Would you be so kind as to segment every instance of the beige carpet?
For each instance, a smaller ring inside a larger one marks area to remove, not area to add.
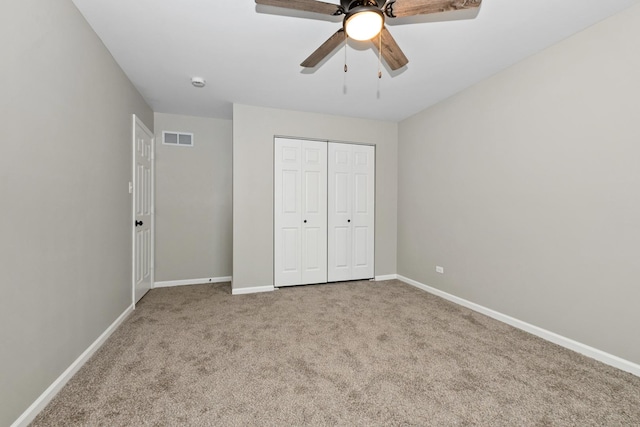
[[[396,281],[380,282],[358,282],[282,289],[272,293],[231,296],[229,284],[205,285],[153,290],[144,298],[138,308],[36,419],[35,426],[219,425],[224,426],[269,425],[394,425],[447,426],[451,425],[514,426],[640,426],[640,378],[602,364]]]

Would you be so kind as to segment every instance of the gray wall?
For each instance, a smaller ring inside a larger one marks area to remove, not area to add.
[[[2,289],[0,303],[0,425],[9,425],[121,314],[132,304],[131,266],[131,197],[128,192],[132,166],[132,113],[138,114],[148,127],[153,128],[153,114],[92,30],[70,1],[22,0],[4,2],[0,16],[0,50],[3,60],[0,70],[0,114],[2,118],[2,153],[0,157],[0,254]]]
[[[640,284],[640,101],[638,41],[640,37],[640,7],[636,6],[575,36],[399,124],[398,273],[405,276],[610,353],[640,364],[640,341],[638,337]],[[445,275],[435,274],[436,264],[445,267]]]
[[[228,120],[155,113],[156,153],[155,171],[156,181],[156,229],[155,282],[231,276],[232,232],[231,180],[232,154],[232,121]],[[194,146],[189,148],[162,144],[162,131],[194,132]]]
[[[376,144],[376,204],[375,275],[392,274],[396,273],[397,189],[397,124],[393,123],[247,106],[235,104],[234,108],[233,139],[233,288],[273,285],[273,139],[275,135]]]

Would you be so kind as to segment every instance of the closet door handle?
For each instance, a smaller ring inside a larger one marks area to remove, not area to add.
[[[348,223],[352,222],[350,221],[352,220],[348,219]]]
[[[302,222],[307,223],[307,220],[306,219]]]

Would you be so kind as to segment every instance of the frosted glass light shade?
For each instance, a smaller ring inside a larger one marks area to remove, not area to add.
[[[366,11],[358,12],[347,18],[345,22],[345,30],[349,38],[360,41],[369,40],[378,35],[382,29],[384,23],[382,15],[376,11],[368,10]]]

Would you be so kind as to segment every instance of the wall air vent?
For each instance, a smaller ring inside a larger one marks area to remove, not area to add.
[[[168,145],[180,146],[187,147],[193,147],[193,133],[176,132],[168,131],[163,131],[163,144]]]

